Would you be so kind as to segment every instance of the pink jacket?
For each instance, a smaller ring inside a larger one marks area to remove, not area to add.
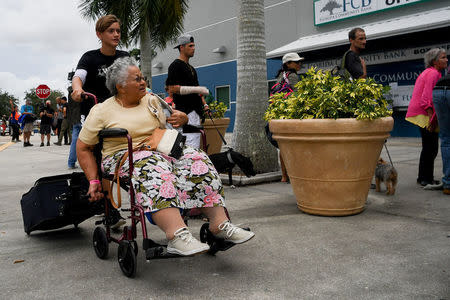
[[[420,74],[415,83],[411,100],[410,101],[406,117],[411,117],[419,115],[428,115],[426,110],[429,108],[433,108],[433,113],[432,120],[435,116],[435,112],[432,99],[432,93],[433,89],[437,82],[442,76],[440,72],[433,67],[429,67]]]

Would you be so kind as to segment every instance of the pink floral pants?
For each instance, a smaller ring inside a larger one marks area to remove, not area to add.
[[[133,153],[134,169],[132,178],[132,182],[136,196],[136,201],[146,208],[146,212],[155,212],[161,209],[171,207],[175,207],[184,209],[219,206],[225,206],[223,187],[219,176],[207,154],[200,150],[186,145],[183,150],[183,154],[178,160],[156,151],[138,151]],[[126,150],[122,150],[104,158],[102,162],[102,172],[109,174],[113,174],[117,163]],[[129,164],[127,159],[119,172],[120,177],[128,176],[128,172]]]

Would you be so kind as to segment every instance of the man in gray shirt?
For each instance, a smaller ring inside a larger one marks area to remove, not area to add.
[[[350,43],[350,48],[345,55],[345,68],[351,75],[353,79],[365,78],[367,77],[367,73],[365,61],[360,56],[361,51],[365,49],[366,43],[366,37],[365,33],[363,29],[358,27],[351,30],[348,35]]]

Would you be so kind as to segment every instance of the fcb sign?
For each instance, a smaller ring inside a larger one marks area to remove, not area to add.
[[[427,1],[429,0],[314,0],[314,13],[315,25],[322,25],[328,23],[362,15],[399,7],[404,5]]]

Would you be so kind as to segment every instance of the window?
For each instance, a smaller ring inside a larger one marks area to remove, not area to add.
[[[227,110],[231,109],[230,108],[230,87],[229,85],[227,86],[217,86],[215,96],[216,94],[216,99],[218,102],[222,102],[227,106]]]

